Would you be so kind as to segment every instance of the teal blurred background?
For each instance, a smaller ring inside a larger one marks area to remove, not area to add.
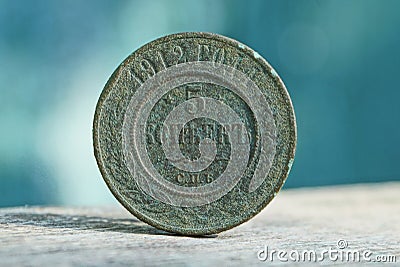
[[[91,129],[95,105],[102,89],[112,72],[125,57],[143,44],[166,34],[185,31],[203,31],[219,33],[241,41],[256,50],[272,64],[284,81],[292,97],[298,121],[298,146],[295,163],[284,188],[296,187],[400,180],[399,160],[400,70],[400,1],[337,0],[333,1],[198,1],[49,1],[0,1],[0,206],[48,204],[89,205],[115,203],[102,179],[93,156]]]

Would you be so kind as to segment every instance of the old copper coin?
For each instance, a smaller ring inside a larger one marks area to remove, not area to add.
[[[158,228],[182,234],[197,235],[211,234],[232,228],[250,219],[264,208],[273,198],[280,189],[288,175],[294,158],[296,142],[296,128],[294,111],[287,91],[282,81],[272,67],[257,53],[239,42],[216,34],[204,33],[181,33],[162,37],[143,46],[126,58],[114,72],[103,90],[96,108],[93,130],[95,156],[103,178],[114,195],[133,215]]]

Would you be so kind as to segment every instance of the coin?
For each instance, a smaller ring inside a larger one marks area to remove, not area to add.
[[[274,197],[286,179],[293,163],[296,143],[296,122],[291,100],[284,84],[276,72],[259,54],[239,42],[217,34],[196,32],[172,34],[155,40],[141,47],[125,59],[115,71],[105,86],[97,104],[93,126],[94,151],[100,171],[109,189],[124,207],[139,219],[162,230],[189,235],[201,235],[217,233],[241,224],[259,213]]]

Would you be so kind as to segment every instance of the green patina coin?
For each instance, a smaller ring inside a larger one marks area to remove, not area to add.
[[[273,198],[282,186],[289,173],[294,157],[296,142],[296,128],[294,111],[286,88],[274,69],[257,53],[239,42],[219,35],[207,33],[179,33],[160,38],[141,47],[121,63],[107,83],[101,95],[96,108],[93,130],[95,156],[103,178],[114,195],[131,213],[147,223],[164,230],[189,235],[200,235],[216,233],[236,226],[250,219],[264,208]]]

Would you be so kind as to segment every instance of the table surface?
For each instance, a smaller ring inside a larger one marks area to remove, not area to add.
[[[231,230],[216,235],[203,237],[191,237],[175,235],[158,230],[137,220],[120,206],[104,207],[21,207],[0,209],[0,265],[9,266],[25,265],[78,266],[126,265],[149,266],[159,265],[172,266],[208,266],[217,264],[224,266],[278,265],[297,262],[310,262],[327,265],[345,262],[360,265],[368,261],[400,261],[400,181],[389,183],[340,186],[284,190],[258,215],[248,222]],[[360,262],[356,261],[359,254]]]

